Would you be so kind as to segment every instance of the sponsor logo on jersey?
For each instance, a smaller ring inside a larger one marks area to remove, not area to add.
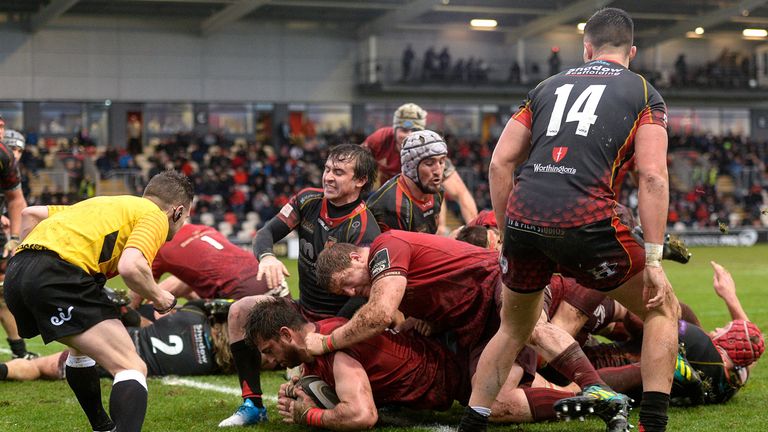
[[[301,228],[311,234],[314,232],[314,224],[310,223],[312,222],[308,220],[303,220],[301,223]]]
[[[576,75],[607,76],[616,76],[620,75],[623,69],[612,67],[607,65],[605,63],[601,64],[596,64],[574,68],[568,69],[564,75]]]
[[[587,271],[593,275],[594,279],[598,280],[607,278],[612,276],[616,274],[617,263],[608,263],[607,261],[600,264],[596,267],[588,270]]]
[[[545,164],[536,163],[533,167],[534,173],[552,173],[564,175],[575,175],[577,171],[575,167],[558,166],[550,164],[544,165]]]
[[[566,155],[568,151],[568,147],[554,147],[552,151],[552,157],[554,161],[554,162],[558,163],[562,160],[563,160]]]
[[[290,217],[291,213],[295,210],[294,209],[291,204],[285,204],[280,211],[280,214],[286,218]]]
[[[370,274],[371,279],[373,279],[379,275],[382,272],[390,268],[390,259],[389,254],[387,248],[383,248],[375,253],[373,257],[369,262]]]

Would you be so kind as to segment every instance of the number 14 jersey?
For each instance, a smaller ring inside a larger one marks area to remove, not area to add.
[[[656,124],[666,128],[666,106],[660,94],[641,76],[615,63],[596,59],[579,67],[566,70],[545,80],[532,90],[513,118],[532,130],[530,156],[517,174],[515,188],[508,201],[507,216],[511,219],[539,226],[569,228],[588,224],[610,218],[615,204],[618,174],[634,155],[634,138],[638,127],[645,124]]]

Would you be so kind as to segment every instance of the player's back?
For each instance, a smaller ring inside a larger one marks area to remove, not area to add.
[[[596,60],[579,67],[566,70],[544,81],[529,93],[525,106],[514,117],[530,128],[532,136],[530,156],[518,175],[514,192],[509,199],[508,214],[523,222],[544,226],[574,227],[609,218],[612,214],[617,173],[634,154],[634,135],[639,125],[650,123],[666,124],[666,111],[663,100],[656,90],[641,76],[616,63]]]

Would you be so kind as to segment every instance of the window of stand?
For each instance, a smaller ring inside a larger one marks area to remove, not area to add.
[[[167,104],[146,104],[143,112],[146,133],[148,137],[157,136],[163,136],[181,133],[192,133],[194,120],[193,107],[191,103],[169,103]]]
[[[20,102],[0,102],[0,113],[4,120],[6,129],[12,129],[23,132],[23,104]]]
[[[253,104],[210,104],[208,120],[209,130],[214,133],[218,133],[226,137],[241,138],[253,136],[254,128]]]
[[[723,135],[747,136],[751,133],[750,122],[750,109],[726,108],[705,108],[673,107],[668,110],[668,122],[670,135],[702,135],[706,134]]]
[[[82,132],[85,114],[85,104],[81,103],[63,102],[44,102],[40,104],[40,114],[39,133],[40,141],[44,143],[47,148],[57,147],[61,149],[68,148],[73,139],[79,136]]]

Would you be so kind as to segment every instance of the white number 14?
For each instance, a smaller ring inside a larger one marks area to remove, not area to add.
[[[590,126],[596,122],[597,118],[595,112],[605,89],[606,85],[590,85],[576,99],[567,114],[565,121],[570,122],[574,121],[578,122],[575,134],[582,136],[587,136]],[[556,89],[555,93],[557,97],[547,129],[546,136],[555,136],[559,131],[561,126],[563,114],[565,110],[568,99],[574,85],[572,84],[564,84]]]

